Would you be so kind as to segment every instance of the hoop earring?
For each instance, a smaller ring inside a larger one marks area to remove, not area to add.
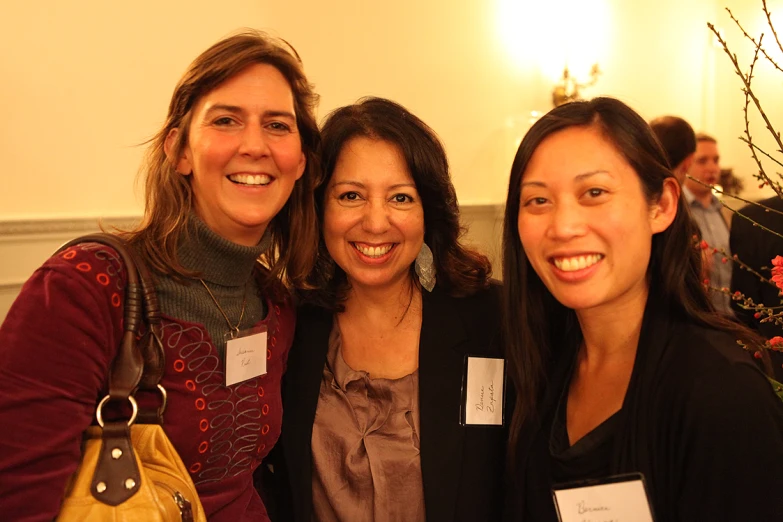
[[[433,253],[426,243],[423,243],[420,251],[415,261],[414,267],[420,283],[423,288],[429,292],[432,291],[436,283],[436,273],[434,263]]]

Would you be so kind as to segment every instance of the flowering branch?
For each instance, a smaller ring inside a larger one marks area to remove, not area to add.
[[[763,11],[766,16],[768,24],[772,32],[780,50],[783,52],[783,48],[771,20],[771,14],[767,7],[766,0],[763,0],[762,3],[763,7]]]
[[[763,110],[759,101],[751,89],[750,78],[743,73],[737,59],[736,54],[731,53],[726,42],[712,23],[707,24],[716,37],[733,64],[736,74],[742,79],[745,89],[752,100],[763,119],[768,129],[777,143],[779,152],[783,153],[783,141],[781,141],[781,136],[779,132],[775,130],[772,124],[766,114]]]
[[[769,55],[761,46],[761,36],[758,42],[750,35],[747,33],[737,18],[733,14],[730,9],[726,8],[726,10],[731,18],[742,32],[744,36],[754,44],[757,48],[772,65],[777,69],[783,73],[783,70]],[[766,13],[766,1],[764,1],[764,8]],[[777,42],[777,36],[775,33],[775,38]],[[774,26],[772,29],[774,35]],[[778,40],[778,46],[780,43]],[[770,25],[772,27],[771,22]],[[769,15],[768,18],[769,21]]]

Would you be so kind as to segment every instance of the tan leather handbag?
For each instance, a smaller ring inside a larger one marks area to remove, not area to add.
[[[68,485],[61,510],[56,520],[60,522],[206,522],[206,517],[190,475],[161,426],[166,403],[166,390],[159,384],[164,368],[164,354],[159,335],[160,313],[154,289],[146,267],[119,237],[109,234],[93,234],[76,238],[59,248],[58,252],[78,243],[93,242],[107,245],[115,249],[124,260],[128,281],[125,298],[123,338],[110,371],[108,393],[96,407],[97,426],[89,427],[84,434],[82,460]],[[155,410],[140,409],[135,399],[138,392],[160,393],[162,404]],[[131,405],[130,417],[104,422],[103,408],[125,404]]]

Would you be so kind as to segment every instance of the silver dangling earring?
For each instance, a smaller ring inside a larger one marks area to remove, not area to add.
[[[423,288],[429,292],[432,291],[436,283],[436,277],[433,254],[431,250],[426,243],[423,243],[420,251],[415,261],[414,267],[420,283]]]

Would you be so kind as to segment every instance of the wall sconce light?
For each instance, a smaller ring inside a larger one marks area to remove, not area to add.
[[[555,86],[552,95],[553,103],[555,107],[574,101],[581,100],[580,91],[593,85],[596,83],[601,72],[597,63],[592,66],[590,73],[590,80],[586,82],[582,83],[578,81],[571,75],[567,66],[564,69],[562,77]]]

